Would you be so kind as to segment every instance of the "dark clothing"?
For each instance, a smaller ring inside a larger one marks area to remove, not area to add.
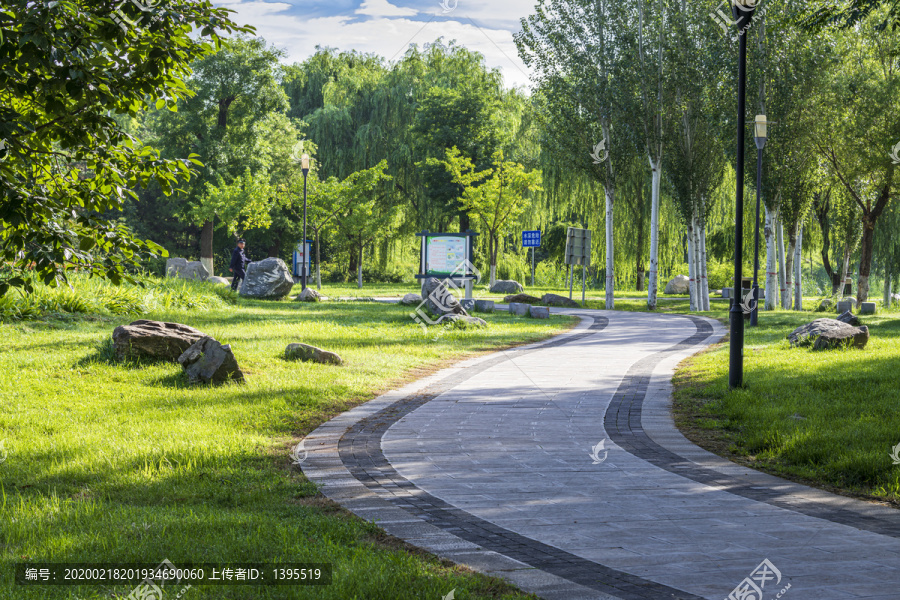
[[[237,290],[239,284],[245,277],[245,265],[251,262],[244,254],[243,248],[236,247],[232,254],[230,268],[233,274],[232,284],[231,286],[233,290]]]

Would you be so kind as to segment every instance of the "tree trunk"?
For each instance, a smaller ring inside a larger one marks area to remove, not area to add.
[[[614,278],[613,219],[614,191],[608,184],[605,188],[606,212],[606,275],[605,308],[608,310],[614,310]]]
[[[490,273],[489,277],[490,281],[490,287],[493,287],[496,281],[496,268],[498,244],[495,234],[491,233],[489,236],[489,246],[490,268]]]
[[[888,266],[886,266],[885,271],[884,287],[883,298],[883,306],[885,310],[889,310],[891,307],[891,296],[892,292],[891,285],[891,274]]]
[[[796,229],[792,228],[788,234],[788,248],[785,255],[786,263],[785,268],[786,282],[785,295],[783,308],[790,310],[792,307],[792,303],[794,291],[793,286],[794,265],[795,259],[797,238]]]
[[[652,310],[656,308],[657,304],[658,284],[658,270],[659,264],[658,257],[659,235],[659,204],[661,172],[661,158],[654,163],[651,159],[652,179],[651,195],[650,254],[649,279],[648,282],[648,308]]]
[[[349,254],[349,258],[348,273],[351,275],[356,273],[358,265],[359,260],[359,256],[357,252],[351,251]],[[354,244],[350,247],[356,250],[356,244]]]
[[[850,245],[846,243],[843,257],[841,275],[839,285],[838,298],[841,299],[844,297],[845,282],[849,271],[849,266],[851,254]]]
[[[321,282],[320,259],[319,231],[317,227],[315,230],[316,258],[316,279],[317,289],[321,290],[322,287]]]
[[[794,310],[802,311],[802,248],[803,228],[802,223],[798,229],[796,248],[795,264],[794,283],[794,288],[795,292],[794,297]]]
[[[694,221],[693,216],[688,224],[688,294],[690,297],[690,306],[691,312],[699,310],[697,299],[697,291],[700,287],[697,283],[697,262],[695,254],[696,246],[694,243]]]
[[[775,228],[774,224],[775,218],[775,214],[766,207],[765,216],[766,264],[766,274],[765,305],[765,310],[774,310],[777,303],[777,290],[778,286],[776,266],[776,257],[777,259]]]
[[[276,238],[271,246],[267,249],[267,257],[278,257],[280,253],[281,247],[281,240]],[[304,255],[304,261],[306,258]]]
[[[872,264],[875,232],[874,225],[874,220],[863,218],[863,230],[861,244],[861,250],[857,288],[857,307],[863,302],[868,300],[869,286],[869,281]]]
[[[359,246],[359,258],[357,268],[357,281],[358,287],[360,290],[363,286],[363,254],[364,244],[361,243]]]
[[[213,220],[205,221],[201,231],[200,246],[200,261],[207,270],[210,276],[214,275],[213,244]]]
[[[780,215],[777,216],[776,227],[778,262],[778,276],[780,292],[779,299],[779,303],[782,308],[785,308],[786,300],[785,257],[783,226]]]
[[[706,241],[706,226],[705,224],[700,227],[700,249],[702,293],[703,307],[704,311],[711,311],[710,302],[708,276]]]

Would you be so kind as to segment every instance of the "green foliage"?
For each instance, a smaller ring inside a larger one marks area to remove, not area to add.
[[[0,139],[5,140],[7,154],[0,164],[0,260],[12,265],[13,274],[0,280],[0,296],[12,287],[31,288],[31,273],[44,284],[55,286],[66,281],[66,272],[74,268],[117,282],[131,279],[126,268],[137,265],[142,254],[166,254],[156,243],[139,241],[115,218],[134,188],[154,182],[167,194],[194,173],[188,151],[175,159],[164,159],[154,148],[140,144],[116,119],[116,115],[136,116],[149,105],[175,110],[178,101],[191,95],[183,82],[191,62],[210,53],[222,32],[250,31],[231,22],[228,9],[182,0],[152,7],[148,15],[131,3],[122,9],[137,24],[121,27],[114,21],[115,5],[76,0],[61,0],[47,3],[24,0],[9,0],[0,11],[0,65]]]

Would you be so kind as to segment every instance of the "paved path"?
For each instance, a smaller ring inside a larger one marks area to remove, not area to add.
[[[682,599],[799,600],[859,599],[900,600],[900,511],[833,495],[743,468],[694,446],[675,429],[669,413],[671,375],[677,363],[725,334],[719,323],[703,318],[623,312],[553,309],[583,317],[577,329],[545,342],[470,360],[385,395],[329,421],[305,439],[309,457],[302,469],[324,494],[391,533],[448,559],[506,579],[548,600],[603,599],[640,600]],[[746,592],[761,584],[761,594]]]

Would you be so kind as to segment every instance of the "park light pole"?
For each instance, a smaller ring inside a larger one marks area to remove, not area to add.
[[[756,2],[752,0],[732,0],[732,12],[739,35],[737,139],[736,172],[735,237],[734,262],[734,290],[730,311],[729,388],[733,389],[743,386],[743,364],[744,324],[743,309],[741,305],[742,291],[742,264],[743,224],[744,150],[746,71],[747,37],[745,33],[751,23]]]
[[[767,123],[765,115],[756,115],[755,120],[755,133],[754,138],[757,150],[756,216],[755,225],[755,242],[754,263],[753,294],[755,301],[755,305],[751,313],[750,320],[750,326],[758,326],[758,322],[759,302],[760,298],[758,281],[760,234],[760,209],[761,187],[762,157],[762,152],[767,140],[767,133],[766,129]]]
[[[307,286],[307,266],[309,258],[309,249],[307,245],[307,178],[310,167],[310,160],[309,155],[304,153],[301,157],[301,168],[304,178],[304,197],[303,220],[303,237],[302,241],[303,255],[301,278],[302,286],[302,290],[306,290]]]

